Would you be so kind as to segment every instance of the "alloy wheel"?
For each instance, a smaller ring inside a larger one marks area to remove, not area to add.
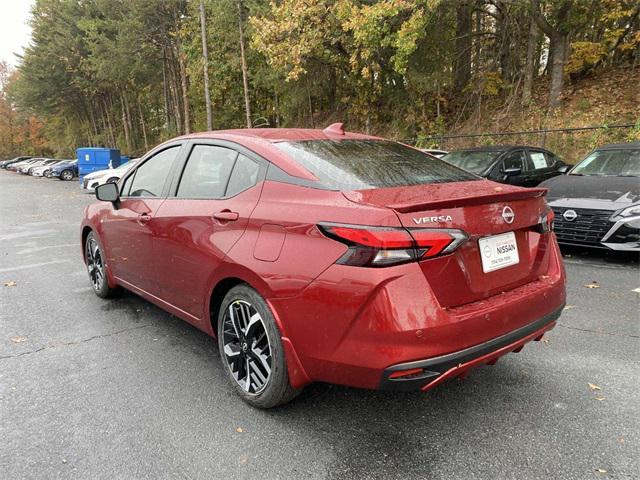
[[[228,306],[223,319],[223,341],[224,357],[233,377],[238,385],[248,394],[256,395],[263,391],[270,379],[272,366],[271,345],[262,317],[253,305],[243,300],[235,300]]]
[[[94,238],[89,238],[86,243],[85,251],[87,267],[91,283],[96,293],[101,291],[105,280],[104,269],[104,264],[99,246]]]
[[[62,178],[67,181],[71,180],[73,177],[73,173],[67,170],[62,173]]]

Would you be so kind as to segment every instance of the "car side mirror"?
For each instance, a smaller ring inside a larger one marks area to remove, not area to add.
[[[106,183],[96,187],[95,192],[96,198],[101,201],[107,201],[116,204],[119,199],[119,194],[118,187],[116,183]]]
[[[516,176],[520,175],[522,172],[522,168],[508,168],[503,170],[503,174],[507,177]]]
[[[561,174],[565,174],[570,170],[570,166],[568,165],[562,165],[556,170]]]

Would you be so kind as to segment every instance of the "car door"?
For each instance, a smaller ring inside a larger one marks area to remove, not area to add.
[[[530,171],[527,161],[526,155],[524,149],[517,149],[507,152],[501,160],[501,165],[500,170],[502,177],[500,180],[504,183],[521,186],[526,186],[530,181],[529,177]],[[516,175],[506,176],[503,172],[510,169],[520,169],[520,174]]]
[[[557,169],[554,165],[554,160],[549,156],[547,152],[541,149],[537,149],[529,148],[528,153],[529,160],[531,167],[531,175],[529,184],[525,186],[536,186],[543,181],[557,174]]]
[[[203,311],[209,296],[210,278],[222,262],[226,254],[242,235],[260,196],[262,181],[266,172],[266,161],[242,153],[228,145],[194,143],[172,193],[159,209],[156,216],[160,233],[154,240],[155,257],[164,259],[158,265],[157,277],[161,287],[161,298],[188,315],[193,323],[209,316]]]
[[[126,176],[121,185],[120,202],[103,219],[103,238],[110,268],[118,280],[126,282],[146,292],[157,296],[159,292],[155,274],[155,264],[158,260],[152,256],[153,239],[157,231],[156,213],[166,196],[166,192],[182,145],[179,143],[164,147],[153,153]]]

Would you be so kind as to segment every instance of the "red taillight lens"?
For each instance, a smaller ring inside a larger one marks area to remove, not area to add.
[[[451,245],[459,239],[458,244],[467,237],[463,235],[455,235],[456,231],[440,230],[433,230],[412,230],[411,233],[415,240],[417,248],[419,253],[422,252],[419,256],[423,258],[428,258],[437,256],[444,252]],[[456,246],[448,251],[452,251],[457,245]]]
[[[336,226],[332,226],[328,229],[333,235],[356,244],[365,246],[385,249],[402,248],[409,248],[413,246],[413,240],[406,230],[402,229],[377,229],[364,227],[358,228]]]
[[[541,215],[538,228],[540,233],[548,233],[554,230],[554,224],[555,214],[551,208],[547,207],[545,214]]]
[[[400,227],[393,227],[387,228],[329,224],[319,224],[318,227],[326,236],[349,246],[348,250],[336,263],[349,265],[373,267],[391,266],[450,253],[466,240],[466,236],[462,231],[450,229],[407,229]]]

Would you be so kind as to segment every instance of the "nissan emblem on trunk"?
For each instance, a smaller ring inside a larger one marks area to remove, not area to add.
[[[571,210],[566,210],[562,215],[564,219],[568,221],[572,221],[576,219],[578,216],[578,215],[575,211],[570,209]]]
[[[513,211],[509,206],[505,206],[502,211],[502,217],[507,224],[509,224],[513,223],[515,216],[514,212]]]

